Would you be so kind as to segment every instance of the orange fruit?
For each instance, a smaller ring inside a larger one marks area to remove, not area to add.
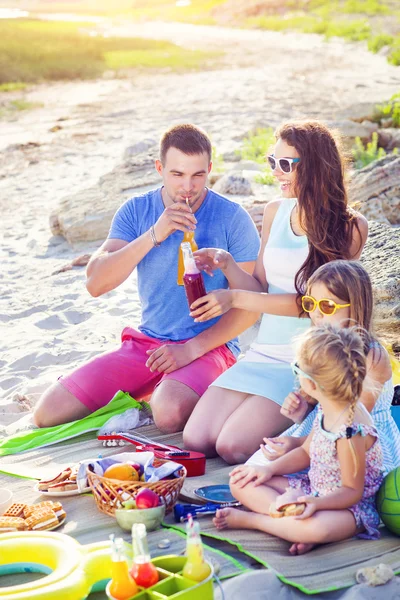
[[[114,479],[122,481],[139,481],[139,474],[135,468],[131,465],[127,463],[116,463],[107,468],[103,475],[105,477]]]

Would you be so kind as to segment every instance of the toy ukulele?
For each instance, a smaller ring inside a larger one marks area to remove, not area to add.
[[[204,454],[199,452],[184,450],[176,446],[158,443],[146,436],[124,432],[120,432],[107,435],[99,435],[98,440],[102,441],[104,446],[120,446],[125,445],[125,442],[135,444],[137,452],[141,452],[152,451],[157,458],[168,460],[172,460],[180,464],[186,468],[188,477],[192,477],[204,475],[206,466],[206,459]]]

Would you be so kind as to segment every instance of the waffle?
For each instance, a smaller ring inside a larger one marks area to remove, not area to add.
[[[27,505],[22,503],[14,503],[3,513],[2,517],[23,517],[24,513],[24,511]]]
[[[17,517],[8,517],[2,516],[0,519],[0,532],[17,531],[22,531],[27,529],[26,523],[24,519]]]
[[[57,517],[54,512],[50,507],[44,507],[37,510],[29,517],[25,520],[26,526],[29,530],[42,530],[49,529],[56,526],[59,522]]]
[[[29,518],[38,511],[44,508],[50,508],[56,515],[59,521],[65,518],[66,514],[60,502],[46,501],[31,505],[26,505],[24,512],[24,517]]]

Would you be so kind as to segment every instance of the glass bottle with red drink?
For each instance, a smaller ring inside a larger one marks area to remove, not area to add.
[[[183,281],[188,302],[189,308],[194,301],[206,295],[207,294],[204,283],[203,275],[198,268],[196,264],[190,244],[184,241],[181,245],[184,263],[184,272]]]
[[[148,546],[146,527],[143,523],[137,523],[132,525],[132,536],[133,564],[130,573],[137,585],[144,588],[148,588],[156,584],[159,579],[159,574],[151,560],[150,554]]]

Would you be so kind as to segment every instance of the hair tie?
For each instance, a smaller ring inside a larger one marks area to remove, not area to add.
[[[347,426],[349,427],[346,427],[346,437],[347,439],[351,439],[353,434],[353,428],[351,426]]]

